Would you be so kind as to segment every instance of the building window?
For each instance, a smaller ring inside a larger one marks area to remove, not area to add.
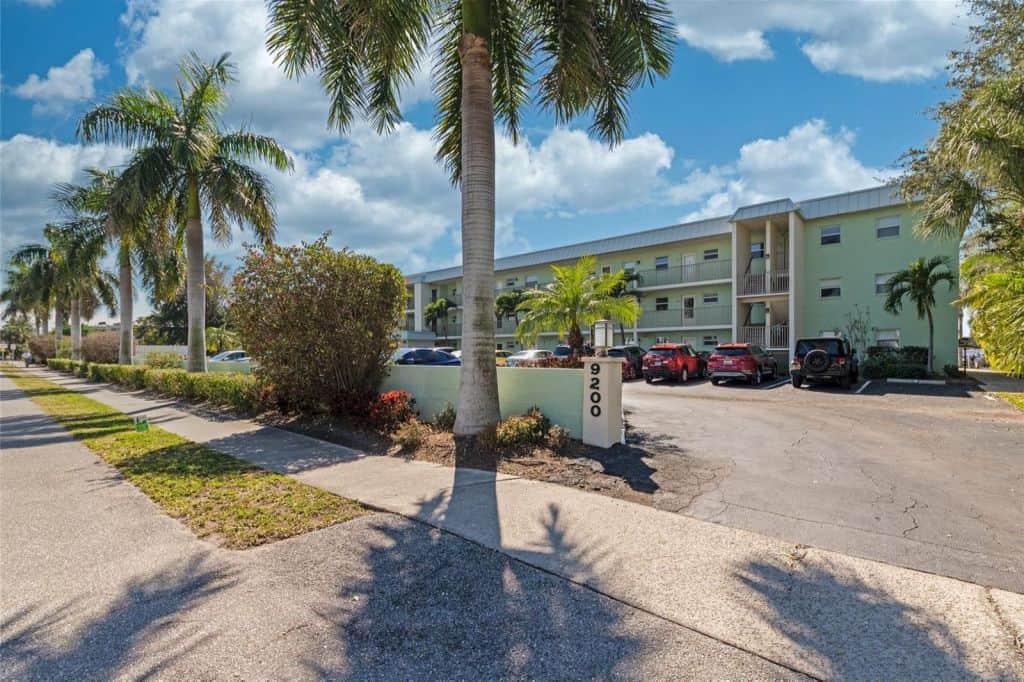
[[[694,319],[694,307],[695,301],[694,297],[689,296],[683,298],[683,315],[684,319]]]
[[[888,282],[892,277],[894,273],[886,273],[884,274],[879,274],[875,276],[875,293],[879,295],[889,294],[891,287]]]
[[[888,216],[890,217],[879,218],[876,222],[876,237],[880,239],[885,238],[894,238],[900,236],[901,224],[900,216]]]
[[[839,333],[833,329],[834,330],[821,330],[818,335],[823,338],[835,338],[839,336]]]
[[[718,335],[706,335],[702,337],[702,344],[705,346],[718,346]]]
[[[501,343],[497,343],[496,345],[496,349],[499,350],[503,350],[503,344]]]
[[[602,266],[602,274],[610,274],[611,272],[611,266]]]
[[[632,261],[628,262],[623,262],[622,269],[628,274],[635,272],[637,264],[640,262],[636,261]]]
[[[881,346],[891,348],[900,348],[900,330],[896,329],[892,329],[886,330],[880,329],[876,331],[875,342],[877,346]]]
[[[508,278],[505,283],[506,288],[507,287],[514,287],[516,283],[517,278]]]
[[[655,299],[655,307],[656,311],[668,311],[668,297],[660,297]]]
[[[705,305],[713,304],[717,304],[719,301],[719,296],[718,292],[708,292],[703,294],[702,300]]]
[[[525,284],[526,288],[537,288],[538,284],[538,279],[534,276],[528,276],[525,280]]]
[[[711,249],[705,249],[703,252],[703,260],[707,261],[712,260],[717,260],[719,257],[719,248],[713,248]]]
[[[839,225],[821,227],[820,244],[823,245],[837,244],[841,243],[841,229]]]
[[[765,252],[765,246],[764,242],[755,242],[751,244],[751,257],[756,259],[759,258],[764,258]]]
[[[827,279],[825,280],[821,280],[820,287],[820,296],[822,299],[831,298],[839,298],[841,295],[841,279]]]
[[[669,268],[668,256],[657,256],[655,259],[655,270],[665,270]]]

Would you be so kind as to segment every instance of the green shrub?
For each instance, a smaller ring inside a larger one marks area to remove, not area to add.
[[[526,445],[537,445],[545,443],[550,427],[550,422],[540,411],[538,407],[531,407],[526,414],[512,416],[499,422],[495,430],[495,441],[498,447],[510,448]]]
[[[927,367],[916,363],[898,362],[893,364],[889,367],[888,374],[888,378],[915,379],[924,379],[928,378],[928,374]]]
[[[118,363],[119,354],[119,333],[111,331],[89,333],[82,339],[82,355],[85,361],[111,364]]]
[[[328,409],[338,414],[353,405],[352,396],[376,395],[397,341],[395,332],[404,319],[406,285],[401,273],[393,265],[383,264],[370,257],[327,247],[326,238],[296,246],[267,245],[262,252],[251,248],[234,278],[234,301],[230,313],[263,380],[274,387],[276,399],[304,412]]]
[[[547,446],[552,450],[556,452],[562,452],[568,447],[570,440],[570,434],[568,430],[558,425],[552,425],[548,431],[546,442]]]
[[[66,372],[72,372],[72,363],[71,359],[51,357],[46,360],[47,367],[48,367],[57,371]]]
[[[901,362],[908,364],[913,364],[928,365],[928,348],[919,346],[905,346],[898,349],[897,354]]]
[[[451,403],[446,403],[445,407],[434,416],[434,426],[441,430],[449,432],[453,431],[457,415],[455,409]]]
[[[954,364],[947,364],[943,366],[943,371],[946,376],[952,378],[959,378],[964,375],[958,365]]]
[[[178,369],[182,368],[183,362],[182,356],[175,352],[167,351],[150,352],[146,355],[145,364],[150,367],[156,369]]]
[[[404,450],[414,450],[420,446],[425,440],[428,434],[428,428],[416,420],[412,420],[401,425],[391,436],[392,440]]]

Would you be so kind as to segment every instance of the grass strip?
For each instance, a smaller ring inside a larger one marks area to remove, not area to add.
[[[130,416],[54,383],[6,366],[2,371],[43,410],[155,502],[167,513],[187,525],[195,534],[232,549],[243,549],[312,531],[361,516],[369,511],[357,503],[258,467],[153,426],[146,431],[137,431]]]
[[[1024,392],[997,392],[994,394],[1007,402],[1019,410],[1024,411]]]

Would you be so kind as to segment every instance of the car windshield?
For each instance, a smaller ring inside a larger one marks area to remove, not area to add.
[[[559,346],[554,349],[554,355],[557,357],[566,357],[571,355],[572,351],[570,347],[566,346]]]
[[[623,357],[626,355],[626,351],[623,349],[616,348],[612,348],[607,351],[607,355],[610,357]]]
[[[812,350],[819,349],[825,350],[831,356],[837,356],[842,355],[842,348],[840,342],[836,339],[817,339],[813,340],[800,340],[797,345],[796,350],[796,354],[801,356],[805,355]]]
[[[720,347],[715,349],[715,354],[723,356],[743,356],[748,354],[749,350],[745,348],[724,348]]]
[[[669,357],[673,355],[675,351],[671,349],[652,349],[648,351],[648,354],[655,356],[664,357]]]

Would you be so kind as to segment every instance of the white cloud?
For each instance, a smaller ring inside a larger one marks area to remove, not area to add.
[[[50,7],[55,5],[59,0],[17,0],[22,4],[36,7],[45,8]]]
[[[95,80],[104,77],[108,71],[107,67],[97,59],[93,51],[87,48],[77,53],[66,64],[49,68],[44,78],[32,73],[25,82],[13,88],[13,93],[18,97],[34,101],[33,114],[43,114],[63,111],[71,103],[90,99],[95,96]]]
[[[290,147],[305,150],[315,149],[339,136],[327,128],[328,100],[315,74],[298,80],[288,79],[265,49],[267,14],[264,2],[226,2],[214,0],[130,0],[122,21],[127,27],[129,36],[125,48],[125,66],[129,82],[135,84],[148,82],[164,88],[173,83],[181,56],[194,49],[203,59],[212,59],[227,51],[237,67],[238,82],[230,86],[231,103],[227,113],[230,123],[247,125],[274,136]],[[430,97],[428,64],[424,61],[412,85],[403,91],[403,106],[408,107]]]
[[[85,182],[82,169],[93,166],[106,167],[123,163],[128,153],[122,148],[102,145],[88,146],[62,143],[21,133],[7,140],[0,140],[0,174],[4,180],[0,184],[0,222],[3,226],[3,240],[2,249],[5,253],[25,242],[41,240],[43,226],[57,217],[52,211],[50,197],[55,184],[67,182]]]
[[[677,0],[674,4],[678,34],[689,46],[707,51],[720,60],[728,62],[749,59],[771,59],[774,55],[765,34],[780,31],[798,33],[803,39],[801,49],[818,70],[854,76],[873,81],[902,81],[932,77],[943,69],[948,51],[963,46],[968,24],[964,8],[952,0],[901,0],[897,3],[862,0],[843,2],[820,2],[816,0],[787,0],[776,2],[751,2],[747,0],[722,0],[712,3]]]
[[[793,127],[780,138],[754,140],[743,145],[735,162],[727,166],[693,171],[684,182],[669,189],[666,195],[670,200],[701,200],[701,206],[684,217],[684,221],[730,213],[740,206],[786,197],[797,200],[869,187],[879,184],[895,176],[895,169],[865,167],[854,155],[855,133],[844,128],[833,133],[824,120],[814,119]]]

